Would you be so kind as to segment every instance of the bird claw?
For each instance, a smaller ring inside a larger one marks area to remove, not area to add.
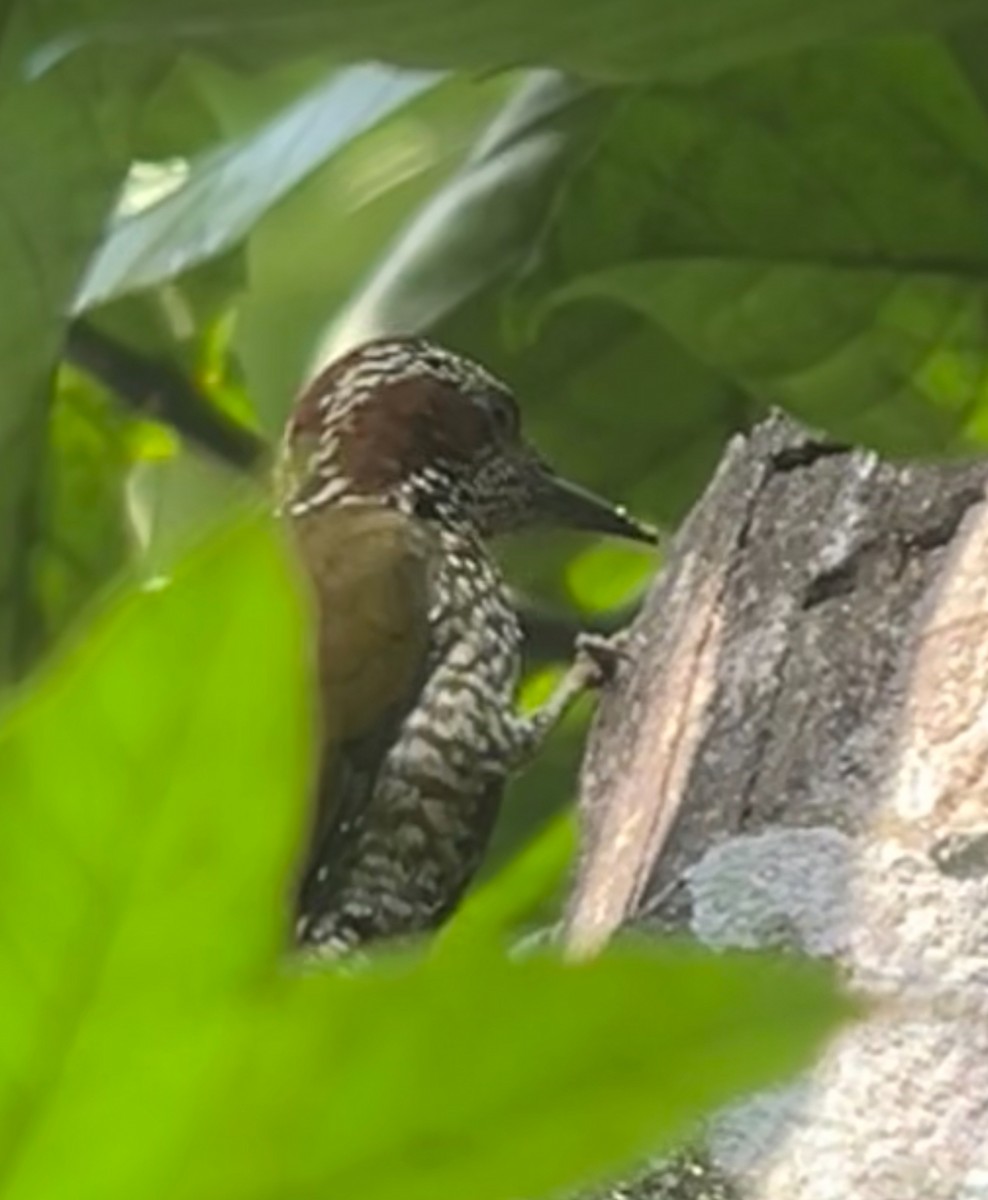
[[[584,673],[587,686],[597,688],[606,686],[613,682],[620,668],[630,657],[631,645],[631,632],[629,627],[613,635],[590,633],[578,634],[576,641],[576,664]]]

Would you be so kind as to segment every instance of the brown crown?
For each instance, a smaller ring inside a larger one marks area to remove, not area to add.
[[[336,462],[356,492],[378,493],[433,465],[467,466],[504,442],[516,442],[519,432],[519,413],[507,387],[478,364],[421,338],[390,338],[371,341],[347,353],[324,369],[298,398],[288,433],[337,439]]]

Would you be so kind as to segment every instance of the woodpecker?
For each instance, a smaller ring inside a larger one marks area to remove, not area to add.
[[[278,504],[293,533],[314,597],[323,740],[308,854],[298,881],[295,933],[299,945],[334,958],[381,939],[402,939],[434,929],[452,913],[482,861],[508,776],[525,764],[576,697],[597,681],[601,659],[584,647],[550,699],[532,715],[515,710],[523,640],[505,580],[487,545],[493,537],[540,524],[574,528],[652,543],[656,533],[615,506],[559,477],[522,437],[519,409],[509,388],[480,364],[421,337],[390,337],[368,342],[328,365],[298,397],[285,427],[278,464]]]

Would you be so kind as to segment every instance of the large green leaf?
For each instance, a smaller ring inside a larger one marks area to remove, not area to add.
[[[205,153],[192,163],[180,186],[154,205],[114,223],[92,263],[74,305],[78,312],[126,293],[154,286],[189,269],[201,260],[218,255],[243,239],[261,216],[336,152],[438,81],[431,73],[403,73],[375,65],[330,72],[329,77],[254,131]]]
[[[825,41],[837,41],[884,32],[930,28],[986,12],[982,0],[860,0],[851,6],[844,0],[754,0],[742,5],[735,0],[661,0],[557,0],[534,7],[526,0],[422,0],[409,20],[407,6],[394,0],[258,0],[101,0],[81,19],[75,12],[47,41],[41,61],[50,61],[90,42],[113,38],[135,45],[181,45],[261,61],[308,52],[315,43],[348,60],[381,59],[414,66],[477,68],[553,65],[595,78],[690,78]]]
[[[218,536],[178,569],[169,587],[124,597],[57,666],[50,668],[6,720],[0,755],[0,1061],[0,1193],[6,1196],[78,1195],[145,1194],[141,1175],[156,1158],[174,1152],[210,1057],[203,1046],[224,1001],[265,977],[286,931],[284,880],[300,834],[311,716],[307,702],[303,610],[279,540],[248,522]]]
[[[783,264],[738,258],[643,262],[587,276],[559,294],[559,303],[588,296],[606,297],[644,312],[673,332],[705,362],[737,380],[761,400],[783,406],[808,423],[852,440],[878,445],[887,453],[910,454],[982,448],[988,443],[988,349],[983,319],[988,299],[988,279],[876,268]]]
[[[537,312],[575,299],[610,298],[646,314],[710,370],[742,387],[759,403],[780,403],[817,426],[898,454],[968,448],[985,434],[985,340],[980,327],[988,256],[988,120],[950,55],[933,42],[902,42],[811,55],[736,75],[698,91],[650,91],[630,100],[613,135],[570,185],[522,291]],[[623,221],[607,238],[594,237],[606,209],[619,195]]]
[[[747,954],[707,954],[685,948],[613,948],[596,961],[573,966],[544,953],[512,961],[500,953],[465,953],[459,952],[404,966],[387,964],[351,979],[316,979],[286,990],[269,1009],[244,1022],[243,1048],[214,1097],[213,1121],[205,1121],[186,1177],[189,1200],[308,1200],[359,1195],[364,1200],[498,1200],[552,1195],[624,1168],[688,1130],[710,1107],[806,1066],[823,1038],[856,1007],[835,995],[828,967]]]
[[[715,1104],[807,1065],[824,1037],[856,1011],[825,965],[644,946],[615,948],[591,963],[567,964],[545,953],[514,962],[490,937],[533,894],[531,864],[469,912],[452,952],[373,960],[359,971],[312,977],[278,968],[287,929],[288,878],[302,823],[311,727],[305,607],[281,537],[263,523],[243,519],[212,537],[173,571],[167,586],[124,596],[25,694],[0,731],[0,1105],[0,1194],[7,1200],[240,1199],[358,1194],[373,1200],[503,1200],[575,1184],[640,1156]]]

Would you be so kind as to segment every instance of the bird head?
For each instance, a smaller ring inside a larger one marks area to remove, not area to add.
[[[279,493],[283,510],[296,516],[355,499],[378,499],[412,514],[449,525],[468,525],[484,538],[541,525],[572,528],[654,543],[656,532],[633,519],[625,511],[558,475],[524,438],[518,406],[509,388],[480,364],[418,336],[377,339],[356,348],[326,367],[300,395],[286,425],[279,465]]]

